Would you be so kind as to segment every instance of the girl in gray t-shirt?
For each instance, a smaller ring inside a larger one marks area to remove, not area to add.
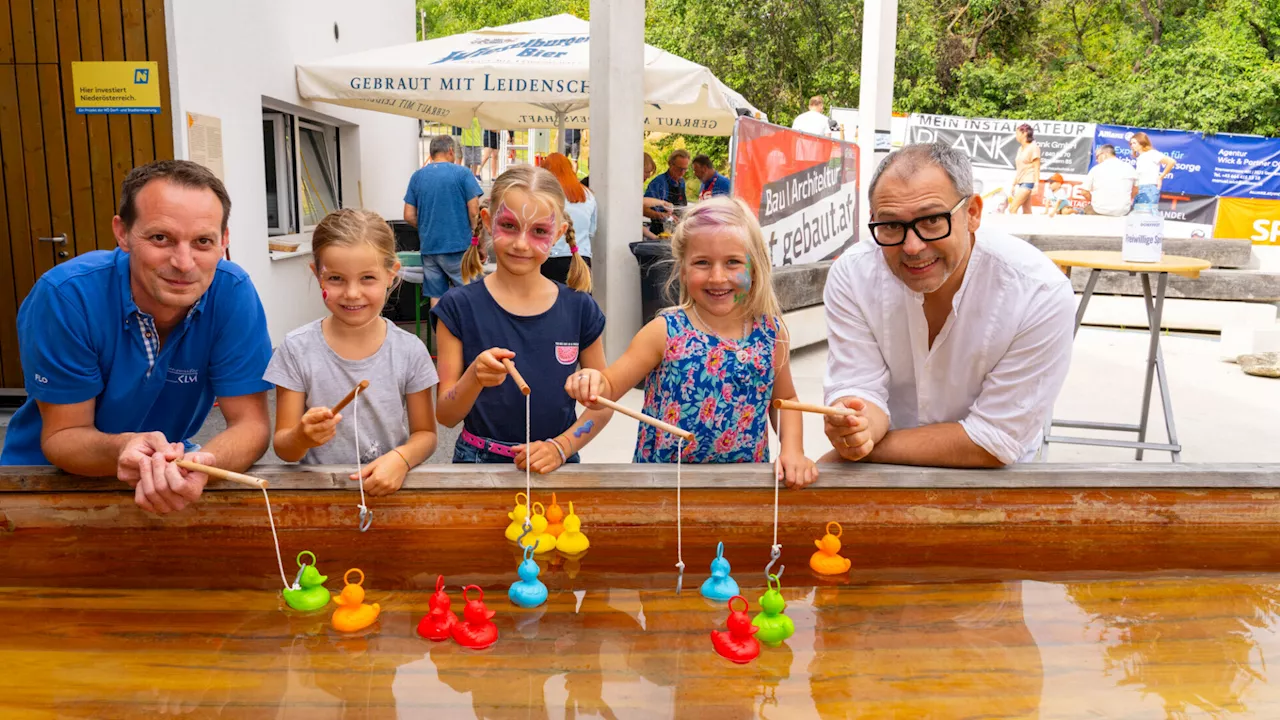
[[[313,269],[330,316],[309,323],[289,333],[276,350],[263,378],[277,386],[277,413],[274,446],[277,455],[287,461],[352,467],[362,467],[365,493],[376,496],[398,491],[408,470],[426,460],[436,450],[437,434],[430,389],[438,382],[437,372],[422,341],[380,316],[399,269],[391,229],[381,217],[371,211],[347,209],[328,214],[313,233]],[[371,383],[336,417],[330,409],[363,380]]]

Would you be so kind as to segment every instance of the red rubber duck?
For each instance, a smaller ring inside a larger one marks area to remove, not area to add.
[[[420,636],[431,641],[441,641],[448,640],[451,636],[453,628],[459,623],[457,616],[451,609],[451,601],[444,589],[444,575],[438,575],[436,590],[429,600],[430,611],[422,619],[418,625],[417,631]]]
[[[458,644],[471,649],[484,649],[496,643],[498,636],[497,626],[490,619],[497,613],[487,609],[483,602],[483,591],[478,585],[468,585],[463,592],[465,603],[463,621],[456,623],[452,629],[452,637]],[[474,600],[468,597],[467,592],[474,588],[479,594],[479,598]]]
[[[750,604],[742,595],[736,595],[727,602],[730,612],[727,622],[728,631],[711,631],[711,637],[714,648],[718,654],[736,663],[745,664],[756,658],[760,652],[760,643],[753,635],[760,629],[753,625],[747,613]],[[743,609],[733,610],[734,601],[742,601]]]

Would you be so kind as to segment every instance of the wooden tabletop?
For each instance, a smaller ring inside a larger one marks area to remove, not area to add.
[[[1140,273],[1170,273],[1193,279],[1198,278],[1200,272],[1211,268],[1213,264],[1206,260],[1186,256],[1164,255],[1162,261],[1153,263],[1129,262],[1122,259],[1122,253],[1114,251],[1077,250],[1075,251],[1053,251],[1044,253],[1060,268],[1081,267],[1093,269],[1121,271]]]

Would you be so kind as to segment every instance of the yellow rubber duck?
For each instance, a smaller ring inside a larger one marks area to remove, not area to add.
[[[556,548],[556,538],[546,532],[548,524],[545,514],[545,508],[539,501],[532,504],[533,514],[530,519],[531,531],[520,542],[523,547],[533,547],[536,554],[548,552]]]
[[[589,546],[589,541],[586,535],[580,531],[581,521],[574,511],[573,503],[569,502],[569,515],[564,520],[564,532],[556,539],[556,548],[563,553],[573,555],[585,552]]]
[[[380,605],[376,603],[370,605],[364,603],[365,593],[362,587],[364,575],[359,568],[351,568],[344,576],[345,586],[341,594],[333,597],[334,602],[339,606],[333,613],[332,624],[335,629],[341,632],[356,632],[372,625],[377,619],[380,613]],[[352,572],[360,574],[359,582],[352,584],[348,579]]]
[[[553,495],[553,502],[546,510],[546,515],[548,522],[547,533],[558,538],[564,529],[563,523],[564,515],[563,509],[558,505],[555,492]]]
[[[837,575],[849,571],[852,561],[839,555],[842,545],[839,538],[842,534],[842,529],[838,522],[828,522],[826,529],[826,533],[821,540],[815,540],[815,545],[819,550],[811,556],[810,566],[817,573],[825,575]],[[834,535],[831,531],[833,525],[837,531]]]
[[[505,535],[508,540],[515,543],[523,532],[523,526],[528,513],[528,508],[526,504],[528,501],[528,497],[525,493],[521,492],[516,494],[516,504],[512,512],[506,514],[511,521],[505,531]],[[520,502],[523,496],[524,502]]]

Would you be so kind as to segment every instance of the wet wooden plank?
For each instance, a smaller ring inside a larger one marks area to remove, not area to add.
[[[11,24],[14,63],[22,64],[32,64],[37,62],[34,5],[38,0],[10,0],[5,4],[10,16],[9,20]]]
[[[144,0],[144,7],[147,43],[147,59],[157,62],[159,73],[158,81],[161,88],[161,113],[151,117],[154,136],[154,157],[161,160],[175,158],[174,120],[171,104],[166,28],[164,0]]]
[[[148,60],[145,11],[142,0],[122,0],[123,30],[125,49],[125,58],[130,61]],[[151,115],[135,114],[128,117],[131,128],[132,156],[132,167],[139,167],[155,160],[153,121]]]
[[[4,158],[4,190],[7,196],[9,240],[13,266],[13,278],[15,301],[26,296],[35,281],[32,253],[33,237],[28,210],[29,203],[25,164],[23,121],[18,99],[19,93],[19,66],[0,66],[0,149]],[[33,72],[34,66],[26,66]]]
[[[36,46],[36,62],[41,63],[53,64],[58,62],[58,47],[55,6],[53,0],[33,0],[34,10],[34,30]],[[22,0],[10,0],[15,3]]]
[[[128,172],[133,166],[133,153],[131,120],[129,115],[106,115],[110,142],[110,159],[113,206],[118,207],[120,199],[120,189],[123,181]],[[122,0],[98,0],[101,24],[103,59],[107,61],[126,61]]]
[[[15,63],[14,50],[14,43],[9,6],[11,2],[23,0],[5,0],[0,7],[0,65],[7,65]]]
[[[37,279],[54,265],[54,244],[38,240],[54,236],[49,198],[49,175],[42,113],[43,107],[39,83],[39,65],[17,66],[18,98],[21,120],[28,221],[30,235],[27,239],[33,266],[33,278]],[[24,299],[31,286],[19,285],[19,302]]]
[[[89,155],[87,117],[76,112],[72,71],[72,63],[81,59],[77,0],[56,0],[63,111],[68,165],[68,186],[71,194],[72,214],[72,228],[69,232],[68,252],[73,256],[97,249],[92,169]],[[103,208],[104,214],[113,215],[114,209]]]
[[[94,202],[94,231],[95,249],[110,250],[116,245],[110,222],[116,211],[115,197],[116,193],[112,173],[111,139],[107,116],[99,114],[85,115],[87,130],[90,169]],[[79,19],[81,61],[104,61],[99,0],[78,0],[77,8]]]

